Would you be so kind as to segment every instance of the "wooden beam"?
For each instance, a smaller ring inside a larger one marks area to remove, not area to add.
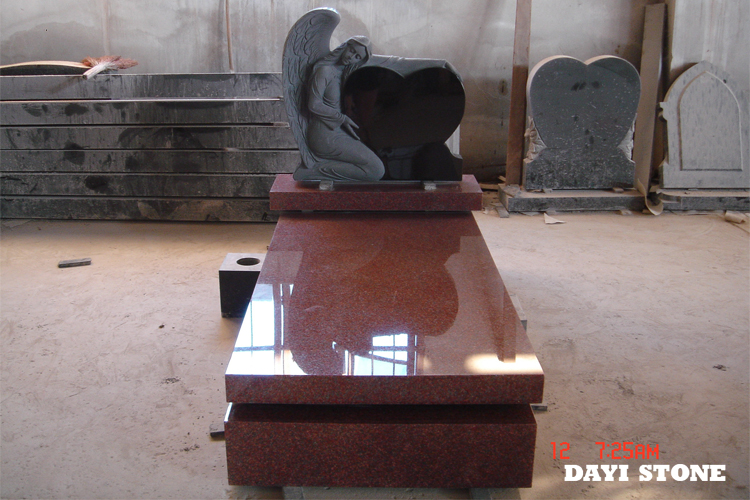
[[[634,132],[633,159],[636,165],[635,170],[635,181],[636,187],[642,195],[647,196],[650,188],[650,182],[655,167],[652,162],[654,148],[655,130],[657,119],[659,102],[663,97],[663,47],[666,7],[663,3],[645,6],[644,35],[643,39],[640,74],[641,78],[641,93]]]
[[[526,126],[526,86],[529,70],[529,52],[532,0],[517,0],[516,11],[515,30],[509,123],[506,163],[506,184],[520,184],[523,164],[524,140],[524,134]]]

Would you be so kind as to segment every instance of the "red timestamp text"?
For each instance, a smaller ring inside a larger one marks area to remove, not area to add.
[[[562,442],[558,443],[554,442],[551,442],[552,447],[553,451],[553,459],[570,459],[570,456],[567,456],[564,454],[570,450],[570,444],[567,442]]]
[[[636,444],[633,442],[613,442],[611,443],[599,442],[594,443],[599,446],[600,459],[609,458],[617,460],[624,459],[644,459],[659,458],[659,446],[648,444]]]

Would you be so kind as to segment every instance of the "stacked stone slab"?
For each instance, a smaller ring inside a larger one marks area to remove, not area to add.
[[[288,126],[281,93],[281,74],[266,73],[239,73],[235,74],[173,74],[167,75],[101,74],[87,81],[76,75],[28,76],[0,76],[0,217],[7,218],[170,220],[178,221],[270,221],[276,216],[268,210],[268,192],[277,173],[294,171],[300,157]]]

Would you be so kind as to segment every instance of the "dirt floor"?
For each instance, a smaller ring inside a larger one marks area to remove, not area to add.
[[[141,499],[240,499],[251,498],[358,499],[506,498],[539,499],[603,498],[626,499],[750,498],[749,479],[750,221],[736,226],[719,215],[557,214],[564,224],[545,224],[544,217],[515,214],[506,219],[478,212],[476,217],[508,289],[517,296],[528,319],[528,332],[546,374],[545,395],[548,411],[536,413],[538,428],[534,483],[531,489],[461,490],[231,487],[227,485],[224,442],[209,438],[209,425],[222,420],[226,409],[223,375],[240,322],[220,317],[218,270],[227,252],[265,252],[274,224],[3,221],[0,236],[1,345],[1,447],[0,494],[2,498]],[[639,480],[640,465],[725,464],[724,481]],[[565,481],[564,465],[628,465],[628,481]],[[659,458],[625,460],[600,459],[598,441],[658,445]],[[58,260],[91,257],[91,266],[59,269]],[[553,457],[552,443],[569,443],[568,460]]]

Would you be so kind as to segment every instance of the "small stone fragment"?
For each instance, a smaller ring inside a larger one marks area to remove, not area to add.
[[[63,260],[58,263],[58,268],[62,268],[75,267],[90,265],[92,261],[91,258],[83,258],[81,259]]]

